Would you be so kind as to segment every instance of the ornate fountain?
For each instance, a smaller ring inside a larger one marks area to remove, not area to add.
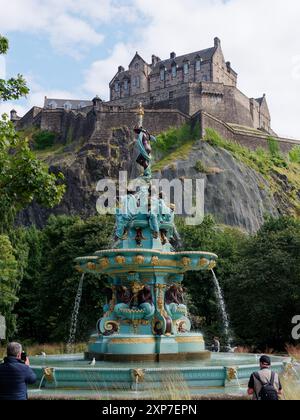
[[[97,334],[92,337],[86,357],[88,359],[111,361],[117,361],[201,359],[210,357],[210,353],[206,351],[202,333],[191,333],[191,323],[184,297],[184,290],[181,284],[187,271],[209,270],[216,266],[217,255],[206,252],[194,252],[176,251],[178,236],[174,221],[176,205],[166,202],[162,193],[158,193],[152,185],[151,162],[151,142],[156,140],[143,126],[144,111],[141,105],[139,112],[140,117],[139,124],[135,129],[139,154],[136,163],[143,168],[143,173],[134,183],[135,188],[129,187],[126,196],[120,197],[116,211],[115,249],[97,251],[93,256],[76,258],[78,272],[107,275],[108,281],[106,290],[107,302],[103,309],[104,314],[97,324]]]
[[[78,272],[107,275],[106,298],[102,316],[97,323],[97,332],[91,337],[85,357],[81,354],[72,354],[31,358],[31,362],[40,383],[39,389],[30,390],[31,394],[40,393],[52,395],[100,397],[106,399],[132,398],[132,392],[147,399],[164,398],[174,398],[174,391],[180,399],[182,390],[187,389],[191,397],[203,393],[243,393],[251,373],[258,368],[258,356],[249,354],[211,354],[206,350],[202,333],[192,333],[182,282],[187,271],[211,270],[216,266],[217,255],[206,252],[189,252],[178,250],[178,234],[174,222],[175,206],[165,200],[163,195],[153,189],[151,170],[151,142],[156,140],[143,127],[144,109],[139,107],[139,124],[135,129],[138,151],[137,163],[143,168],[143,173],[119,200],[116,212],[115,244],[111,249],[98,251],[93,255],[75,259]],[[272,356],[273,368],[278,372],[282,372],[287,359]],[[75,330],[72,322],[70,338],[75,334]],[[81,296],[82,276],[77,298]],[[79,308],[79,299],[74,306]]]

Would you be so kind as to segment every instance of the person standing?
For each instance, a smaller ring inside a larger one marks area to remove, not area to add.
[[[215,352],[220,353],[220,351],[221,347],[220,342],[218,337],[214,337],[212,347],[212,352]]]
[[[250,378],[248,386],[248,395],[252,396],[254,400],[279,400],[279,396],[282,395],[282,387],[280,382],[279,375],[271,370],[271,360],[269,356],[264,355],[260,359],[260,371],[253,373]]]
[[[7,356],[2,364],[0,364],[0,400],[28,400],[27,390],[27,386],[35,383],[37,379],[36,375],[29,366],[29,360],[27,356],[25,361],[21,360],[22,348],[21,344],[13,342],[8,344],[7,349]]]

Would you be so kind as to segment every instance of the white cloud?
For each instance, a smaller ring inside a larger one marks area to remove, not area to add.
[[[109,83],[117,72],[118,66],[122,63],[129,63],[131,60],[133,52],[134,51],[131,46],[120,43],[115,46],[111,54],[108,58],[103,60],[99,60],[93,63],[90,69],[86,72],[85,76],[84,89],[92,95],[99,94],[103,100],[107,100],[109,95],[109,89],[108,87]]]
[[[94,63],[86,74],[85,87],[89,92],[108,93],[108,83],[115,74],[118,65],[127,66],[135,51],[138,50],[145,60],[149,62],[152,52],[166,59],[171,51],[176,51],[178,55],[212,46],[214,36],[220,37],[226,60],[231,61],[233,67],[239,74],[239,88],[250,97],[257,97],[266,92],[270,108],[275,131],[300,138],[299,109],[298,93],[300,88],[300,63],[298,59],[300,55],[300,26],[298,21],[300,14],[300,2],[296,0],[281,1],[275,0],[231,0],[226,2],[221,0],[133,0],[138,16],[145,16],[144,27],[134,28],[140,32],[131,34],[137,41],[133,48],[131,44],[120,44],[115,47],[108,58]]]
[[[14,31],[37,34],[45,34],[50,40],[52,46],[60,52],[66,53],[76,57],[80,57],[82,52],[85,52],[88,47],[96,46],[102,43],[104,39],[104,35],[94,28],[102,23],[108,23],[114,18],[116,14],[121,17],[123,21],[132,19],[131,8],[123,5],[117,4],[111,0],[25,0],[0,0],[0,27],[2,33],[8,33]]]

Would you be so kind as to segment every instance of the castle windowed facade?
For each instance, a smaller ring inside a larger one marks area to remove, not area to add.
[[[184,73],[185,75],[189,74],[189,63],[187,62],[185,62],[183,67],[184,69]]]
[[[140,76],[135,76],[133,79],[133,86],[137,88],[141,87],[140,86]]]
[[[175,63],[172,67],[172,77],[175,78],[177,77],[177,67]]]

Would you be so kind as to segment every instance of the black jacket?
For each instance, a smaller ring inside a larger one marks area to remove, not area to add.
[[[35,374],[32,369],[19,360],[14,357],[8,357],[4,359],[4,363],[0,364],[0,400],[27,400],[27,385],[36,383],[37,378]]]

